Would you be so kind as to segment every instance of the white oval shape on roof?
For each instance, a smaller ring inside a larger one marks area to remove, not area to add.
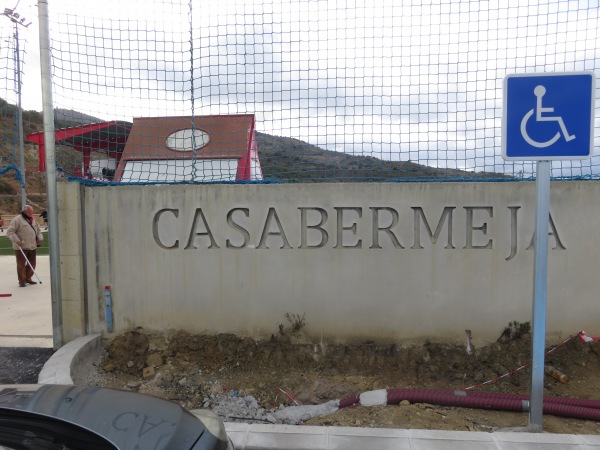
[[[198,149],[208,144],[210,140],[209,134],[202,130],[189,128],[176,131],[168,136],[165,143],[167,148],[171,149],[171,150],[184,152],[191,151]]]

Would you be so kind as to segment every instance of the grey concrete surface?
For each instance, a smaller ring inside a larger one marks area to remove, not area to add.
[[[228,423],[225,427],[237,450],[362,450],[368,449],[387,450],[448,450],[452,449],[481,450],[505,450],[510,449],[537,450],[554,449],[584,450],[600,449],[600,436],[580,435],[566,435],[543,433],[531,433],[499,432],[494,433],[451,431],[329,427],[321,427]]]
[[[267,340],[286,312],[304,315],[303,335],[316,340],[377,341],[462,341],[468,328],[476,347],[495,340],[505,325],[517,319],[530,317],[533,294],[533,251],[530,246],[535,226],[535,187],[533,183],[322,183],[188,186],[182,185],[98,187],[59,182],[60,226],[70,238],[61,243],[62,260],[61,271],[65,328],[76,338],[86,315],[89,333],[107,330],[103,308],[85,308],[82,299],[102,299],[104,286],[111,285],[115,334],[136,326],[155,330],[184,329],[191,332],[230,333]],[[590,207],[600,195],[600,182],[553,182],[551,217],[549,228],[547,338],[554,341],[583,329],[593,331],[598,325],[597,306],[600,281],[594,270],[598,253],[593,242],[600,220],[600,210]],[[139,226],[131,227],[131,216]]]
[[[22,288],[18,288],[15,260],[14,256],[0,256],[0,293],[10,296],[0,296],[0,384],[23,384],[36,383],[41,369],[53,353],[49,272],[49,256],[38,256],[37,272],[43,283]],[[6,228],[0,234],[5,236]]]
[[[9,296],[0,296],[0,347],[37,347],[48,348],[53,346],[52,333],[50,279],[49,256],[37,256],[36,272],[43,284],[29,285],[23,288],[19,287],[17,278],[15,256],[0,256],[0,293]]]

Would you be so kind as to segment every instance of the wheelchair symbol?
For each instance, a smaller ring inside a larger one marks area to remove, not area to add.
[[[564,136],[566,141],[568,142],[575,139],[576,135],[569,135],[563,120],[561,116],[543,116],[542,113],[550,113],[554,112],[554,108],[546,108],[542,107],[542,98],[546,93],[546,89],[543,85],[539,85],[534,88],[534,93],[537,98],[536,101],[536,108],[528,111],[522,119],[520,129],[523,139],[532,146],[538,148],[545,148],[551,146],[561,137],[561,132]],[[528,121],[533,115],[535,110],[535,122],[558,122],[561,131],[557,132],[552,138],[544,142],[539,142],[531,139],[527,132],[526,126]]]

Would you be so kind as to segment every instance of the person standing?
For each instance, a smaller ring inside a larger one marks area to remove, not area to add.
[[[18,279],[20,287],[24,287],[28,284],[38,284],[32,278],[36,264],[36,250],[43,240],[43,236],[40,228],[33,215],[33,208],[27,204],[23,209],[20,215],[18,215],[11,221],[6,233],[7,237],[11,240],[13,249],[16,255]]]
[[[48,230],[48,214],[46,209],[45,209],[40,213],[39,217],[43,219],[46,231]]]

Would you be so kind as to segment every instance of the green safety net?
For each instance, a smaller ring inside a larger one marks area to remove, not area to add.
[[[57,173],[84,183],[200,183],[456,181],[508,181],[534,179],[535,161],[505,161],[502,157],[503,80],[508,74],[600,70],[597,31],[600,27],[599,7],[585,1],[532,0],[524,2],[427,0],[330,1],[316,0],[245,0],[195,1],[164,0],[83,2],[66,0],[50,3],[50,37],[55,128]],[[0,98],[1,174],[12,174],[20,180],[17,116],[17,72],[14,22],[6,18],[0,25]],[[24,107],[24,137],[32,172],[44,170],[40,147],[41,115]],[[597,179],[600,172],[598,155],[586,160],[552,162],[552,177],[566,179]],[[30,48],[39,44],[31,40],[33,26],[21,31],[21,38]],[[31,61],[21,47],[22,59],[29,71],[39,71],[39,63]],[[535,124],[557,133],[555,121]],[[25,83],[31,78],[24,78],[21,90],[39,89]],[[598,146],[598,131],[592,141]]]

